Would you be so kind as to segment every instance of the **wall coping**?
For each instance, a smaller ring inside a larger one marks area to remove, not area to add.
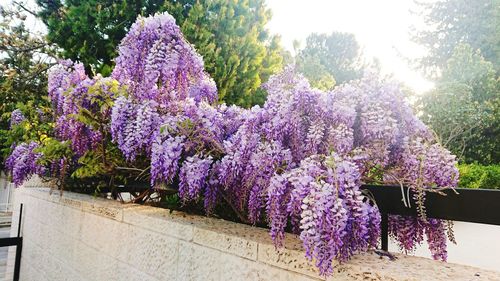
[[[15,190],[28,196],[58,204],[109,219],[136,226],[177,239],[207,247],[255,262],[264,264],[308,276],[315,280],[325,280],[319,276],[315,267],[304,257],[301,242],[296,235],[286,234],[284,248],[276,250],[266,229],[236,223],[220,219],[186,214],[182,212],[148,206],[133,204],[123,204],[119,202],[66,191],[60,196],[59,192],[55,191],[50,194],[49,189],[39,182],[30,182]],[[327,280],[376,280],[435,280],[500,280],[500,272],[486,270],[464,265],[435,261],[430,259],[399,254],[394,254],[397,258],[394,262],[387,258],[383,258],[373,252],[368,252],[354,256],[349,262],[335,265],[333,276]]]

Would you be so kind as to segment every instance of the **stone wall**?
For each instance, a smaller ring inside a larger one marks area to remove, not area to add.
[[[25,187],[16,189],[14,202],[16,209],[13,225],[17,225],[17,205],[24,203],[23,230],[24,243],[21,268],[21,280],[51,281],[64,280],[78,281],[83,280],[229,280],[233,281],[240,280],[321,280],[310,263],[304,258],[299,239],[291,235],[286,240],[286,248],[277,253],[269,238],[266,230],[217,219],[188,215],[163,209],[120,203],[95,197],[65,192],[62,197],[55,193],[50,196],[48,188]],[[327,280],[500,280],[500,272],[488,271],[466,266],[436,262],[428,259],[399,255],[395,262],[371,253],[355,256],[349,263],[336,266],[334,275]]]

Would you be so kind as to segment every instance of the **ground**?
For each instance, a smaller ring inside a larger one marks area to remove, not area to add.
[[[0,239],[10,237],[10,231],[11,213],[6,213],[0,212]],[[9,247],[0,247],[0,281],[7,280],[5,277],[7,271],[13,271],[13,268],[7,268],[7,264],[8,252]]]

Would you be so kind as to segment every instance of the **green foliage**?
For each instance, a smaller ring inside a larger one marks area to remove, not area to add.
[[[297,68],[300,73],[304,74],[308,79],[313,87],[323,90],[329,90],[333,89],[336,83],[335,79],[329,72],[324,65],[321,64],[319,59],[313,57],[311,58],[298,60],[297,64]]]
[[[500,189],[500,165],[491,165],[487,166],[476,164],[460,164],[459,167],[460,176],[459,187],[468,188],[498,189]]]
[[[362,70],[365,66],[361,56],[360,47],[353,34],[337,32],[333,32],[331,35],[313,33],[307,37],[305,48],[298,51],[296,58],[297,69],[307,77],[313,86],[325,90],[331,89],[336,83],[340,84],[347,81],[362,77]]]
[[[26,142],[35,141],[42,144],[52,133],[54,124],[50,120],[51,110],[49,107],[41,106],[37,107],[35,101],[30,100],[25,103],[17,103],[16,108],[20,109],[23,114],[26,118],[26,120],[17,125],[13,126],[10,130],[8,127],[0,129],[0,136],[1,158],[4,159],[11,153],[11,147],[15,144],[21,142]],[[7,120],[10,119],[10,113],[6,113],[2,117]]]
[[[135,21],[138,15],[147,16],[159,11],[164,1],[160,0],[120,1],[92,0],[37,0],[40,9],[39,16],[48,28],[48,40],[62,48],[62,55],[73,60],[81,61],[85,65],[91,67],[93,71],[105,75],[110,74],[113,64],[112,60],[116,55],[116,47],[125,35],[128,29]]]
[[[37,147],[37,152],[42,153],[43,157],[39,160],[41,165],[47,166],[54,162],[56,162],[64,158],[70,158],[74,155],[69,145],[69,142],[61,142],[53,138],[46,138],[42,143],[38,149]]]
[[[78,162],[81,166],[74,171],[71,176],[75,178],[97,177],[105,175],[107,171],[108,172],[102,160],[102,155],[96,151],[87,151],[83,156],[78,159]]]
[[[418,3],[421,9],[420,14],[424,17],[425,29],[418,30],[414,32],[413,37],[414,41],[427,48],[429,54],[420,63],[423,68],[431,75],[436,75],[438,70],[446,66],[448,60],[452,55],[456,46],[461,43],[465,43],[469,45],[474,49],[480,49],[485,59],[492,62],[495,70],[500,70],[500,64],[499,60],[500,52],[500,28],[498,28],[500,11],[500,6],[496,0],[477,0],[473,1],[465,0],[445,0],[442,1]]]
[[[46,92],[47,80],[46,70],[51,66],[51,56],[54,52],[54,48],[47,43],[42,36],[29,31],[25,26],[26,14],[19,5],[0,5],[0,152],[0,169],[2,169],[5,157],[10,151],[10,147],[16,136],[22,136],[27,129],[30,135],[23,139],[36,138],[36,131],[32,129],[39,124],[34,124],[26,128],[18,126],[11,133],[7,132],[9,125],[10,113],[18,107],[22,107],[25,116],[34,115],[34,108],[47,106]]]
[[[177,193],[173,194],[166,194],[163,203],[163,207],[164,207],[171,210],[171,212],[176,209],[180,209],[178,208],[183,205]]]
[[[41,8],[39,15],[48,27],[48,39],[62,48],[65,57],[80,61],[94,70],[105,75],[109,74],[113,65],[112,58],[116,56],[116,47],[138,15],[146,16],[159,11],[167,11],[173,15],[188,41],[192,43],[203,57],[206,65],[206,69],[217,83],[220,99],[226,103],[247,106],[264,102],[265,94],[259,87],[263,81],[282,67],[282,51],[278,37],[270,37],[265,27],[271,15],[263,0],[241,1],[223,0],[201,1],[188,0],[168,1],[155,0],[151,1],[137,1],[71,0],[67,1],[37,0]]]
[[[456,47],[452,56],[443,70],[442,77],[437,81],[435,89],[421,97],[419,104],[423,120],[434,129],[442,143],[463,161],[468,162],[477,162],[487,164],[500,162],[500,148],[498,140],[500,136],[499,128],[500,110],[500,81],[496,76],[492,63],[485,60],[479,51],[473,50],[469,45],[461,44]]]

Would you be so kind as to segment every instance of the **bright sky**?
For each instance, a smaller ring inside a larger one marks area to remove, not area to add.
[[[353,33],[362,47],[364,53],[367,58],[377,58],[380,62],[384,74],[394,74],[395,78],[403,82],[420,94],[434,85],[409,66],[406,60],[422,56],[424,51],[421,47],[410,40],[410,27],[422,25],[421,19],[416,15],[412,15],[411,10],[415,10],[414,0],[311,0],[266,0],[268,7],[272,10],[273,16],[268,26],[272,33],[281,35],[284,46],[293,53],[292,41],[298,39],[304,48],[307,35],[314,32],[319,33],[330,33],[334,31],[348,32]]]

